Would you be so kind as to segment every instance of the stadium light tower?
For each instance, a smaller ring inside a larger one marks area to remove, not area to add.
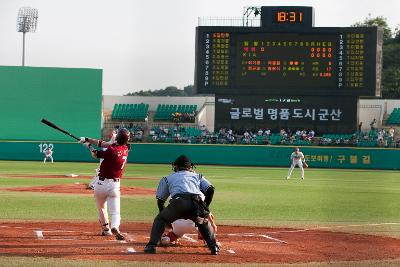
[[[36,8],[27,7],[23,7],[18,10],[17,24],[17,32],[22,32],[23,34],[23,41],[22,62],[22,66],[26,65],[25,64],[25,34],[28,32],[35,32],[37,27],[38,14],[38,10]]]

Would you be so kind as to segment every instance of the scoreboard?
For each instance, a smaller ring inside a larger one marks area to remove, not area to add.
[[[310,26],[304,27],[299,26],[304,19],[301,12],[278,11],[274,17],[272,23],[286,23],[295,25],[291,28],[271,27],[236,27],[202,26],[196,28],[196,51],[195,84],[198,93],[211,94],[247,94],[298,95],[341,95],[364,96],[380,96],[380,75],[382,63],[382,33],[377,27],[314,28]]]

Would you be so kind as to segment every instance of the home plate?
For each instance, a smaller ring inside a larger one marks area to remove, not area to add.
[[[127,247],[127,252],[130,253],[135,253],[136,251],[134,248],[130,247],[128,249]]]
[[[79,175],[71,173],[72,174],[65,174],[66,177],[78,177]]]
[[[235,251],[231,249],[230,249],[226,251],[230,253],[232,254],[235,254]]]

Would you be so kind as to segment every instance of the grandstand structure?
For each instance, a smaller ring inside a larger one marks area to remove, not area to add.
[[[279,131],[272,132],[269,136],[256,134],[259,129],[249,129],[254,135],[247,142],[242,133],[236,133],[234,141],[228,139],[226,134],[215,128],[215,96],[178,97],[116,96],[106,95],[103,98],[103,115],[104,121],[102,129],[103,138],[107,138],[111,131],[117,127],[128,127],[132,132],[133,142],[148,142],[205,144],[214,143],[224,144],[291,145],[307,146],[312,145],[333,146],[382,147],[395,147],[400,138],[400,121],[395,120],[399,118],[400,108],[400,100],[370,99],[360,99],[358,111],[360,127],[356,133],[345,133],[319,134],[317,131],[315,137],[307,140],[294,135],[294,138],[286,138],[280,135]],[[175,113],[186,114],[193,114],[193,120],[176,120]],[[379,144],[379,130],[384,130],[384,144]],[[393,138],[389,138],[389,129],[393,128],[395,133]],[[376,118],[374,125],[369,125]],[[207,135],[202,134],[206,129]],[[372,126],[374,130],[370,131]],[[291,129],[295,131],[299,129]]]

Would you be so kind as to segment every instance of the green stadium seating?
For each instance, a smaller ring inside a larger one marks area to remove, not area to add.
[[[154,120],[170,120],[173,118],[173,114],[177,112],[180,113],[192,113],[192,112],[197,110],[197,105],[175,105],[163,104],[159,104],[157,107],[154,117]]]
[[[394,109],[390,115],[389,116],[386,123],[389,124],[393,125],[397,125],[400,124],[400,108],[394,108]]]
[[[112,119],[115,120],[125,120],[142,121],[146,118],[148,114],[149,104],[139,103],[141,104],[115,104],[112,113]]]

